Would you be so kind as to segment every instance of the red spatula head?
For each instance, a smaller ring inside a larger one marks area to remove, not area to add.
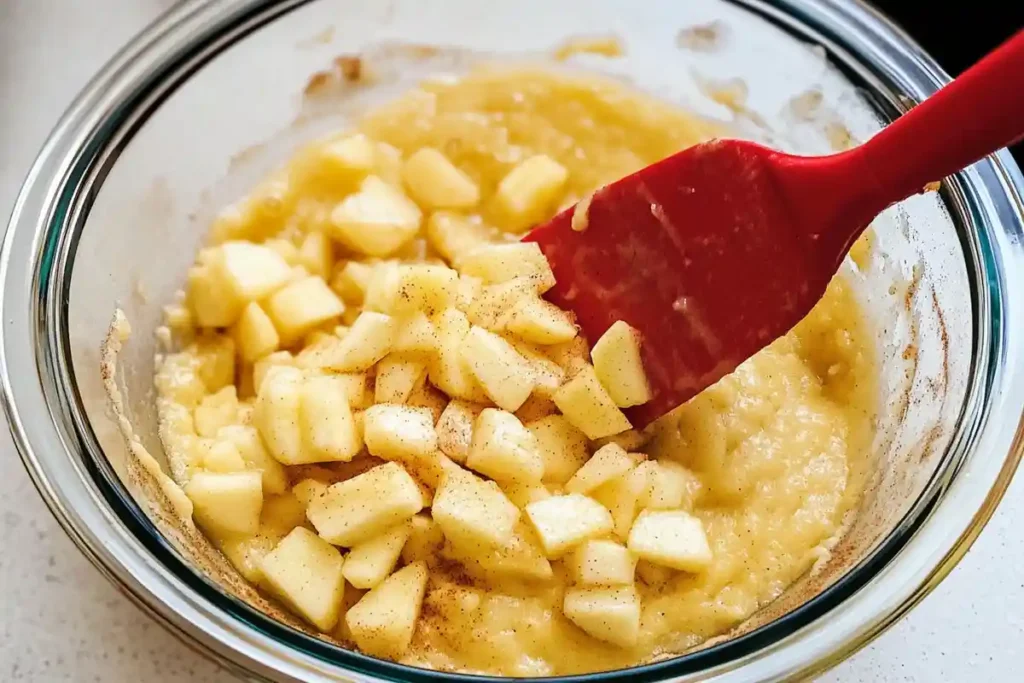
[[[623,320],[642,333],[641,353],[653,396],[652,401],[625,411],[636,429],[643,427],[735,369],[738,364],[796,324],[818,300],[837,267],[845,244],[816,246],[815,238],[779,191],[774,171],[782,155],[751,143],[729,141],[700,144],[597,191],[586,208],[584,202],[532,231],[525,239],[537,242],[550,262],[558,283],[547,295],[552,302],[575,313],[583,333],[593,344],[616,320]]]
[[[525,239],[537,242],[549,260],[558,283],[548,295],[555,304],[574,311],[587,338],[594,343],[614,321],[624,320],[642,334],[641,353],[654,399],[627,412],[634,427],[642,428],[733,370],[738,364],[794,326],[816,304],[854,240],[882,209],[1024,136],[1024,32],[1019,33],[981,62],[858,148],[836,155],[814,158],[795,157],[742,141],[712,141],[681,152],[598,191],[586,207],[583,202],[530,233]]]

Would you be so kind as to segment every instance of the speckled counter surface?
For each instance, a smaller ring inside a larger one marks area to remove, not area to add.
[[[76,681],[183,683],[227,682],[236,679],[178,642],[113,588],[79,553],[49,514],[22,468],[5,428],[0,431],[0,681]],[[1024,478],[1018,477],[1002,506],[969,555],[939,589],[901,623],[861,653],[820,679],[834,683],[880,681],[963,682],[1020,680],[1024,666],[1024,540],[1019,520],[1024,518]],[[6,219],[20,183],[44,137],[75,92],[114,51],[170,4],[172,0],[0,0],[0,214]]]

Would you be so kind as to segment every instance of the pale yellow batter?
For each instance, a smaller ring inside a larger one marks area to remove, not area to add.
[[[743,621],[810,569],[858,501],[866,476],[875,371],[870,340],[849,286],[839,277],[816,308],[796,329],[643,434],[616,436],[626,450],[676,464],[685,486],[672,505],[701,521],[713,559],[698,572],[682,571],[640,559],[633,584],[641,604],[639,631],[624,644],[595,637],[565,616],[565,594],[576,579],[566,555],[544,559],[524,512],[519,519],[519,540],[533,548],[518,571],[500,571],[418,526],[404,542],[398,566],[422,560],[430,572],[409,646],[379,654],[431,668],[514,676],[563,675],[625,667],[691,647]],[[185,304],[168,307],[168,322],[184,350],[163,358],[156,376],[163,438],[174,478],[197,503],[196,518],[245,577],[270,590],[313,624],[349,645],[354,637],[344,613],[365,594],[349,585],[320,600],[340,599],[335,613],[316,614],[266,577],[264,559],[295,526],[326,533],[306,510],[316,482],[331,483],[353,477],[381,462],[362,451],[353,460],[281,465],[247,440],[257,433],[266,443],[269,429],[252,405],[270,366],[299,366],[308,374],[331,374],[308,359],[350,333],[369,294],[360,278],[384,261],[361,252],[332,225],[335,206],[359,189],[365,173],[350,172],[359,159],[326,164],[323,150],[342,135],[300,151],[290,164],[221,216],[212,229],[212,244],[239,240],[270,245],[293,268],[289,281],[321,277],[345,310],[326,309],[312,326],[291,328],[271,314],[278,331],[268,337],[264,318],[253,313],[240,330],[241,303],[223,300],[207,278],[210,251],[200,255]],[[487,242],[514,242],[522,231],[607,183],[716,133],[713,126],[617,84],[535,71],[487,70],[451,83],[429,83],[368,115],[358,127],[376,150],[366,163],[384,183],[417,199],[422,213],[409,234],[383,260],[458,265],[466,255]],[[588,360],[585,347],[520,345],[517,350],[541,356],[534,367],[551,369],[549,387],[539,383],[515,415],[527,426],[559,412],[551,398]],[[436,150],[469,179],[479,195],[458,194],[459,209],[440,208],[402,172],[405,162],[424,147]],[[526,159],[543,155],[565,171],[565,179],[550,181],[526,209],[499,199],[501,180]],[[195,478],[208,472],[244,475],[255,470],[260,500],[239,493],[227,524]],[[405,365],[421,372],[405,403],[426,408],[435,424],[450,399],[435,380],[435,360]],[[455,457],[405,463],[426,497],[416,523],[430,524],[430,500]],[[548,462],[544,485],[501,485],[516,506],[562,492],[568,476],[552,478]],[[366,376],[368,386],[348,395],[355,422],[361,425],[383,371],[379,362]],[[627,484],[606,483],[591,495],[613,509]],[[324,545],[327,565],[340,567],[351,558]],[[457,298],[479,296],[471,278],[461,278]],[[258,528],[246,527],[245,511],[260,515]],[[585,458],[607,439],[586,441]],[[269,293],[252,300],[272,311]],[[488,393],[466,388],[486,404]],[[625,544],[617,532],[602,536]],[[450,455],[443,433],[439,448]],[[308,575],[299,588],[314,585]]]

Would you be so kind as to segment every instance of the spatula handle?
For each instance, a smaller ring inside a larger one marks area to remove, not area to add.
[[[860,167],[874,179],[876,198],[882,207],[920,192],[927,183],[939,180],[1024,137],[1024,29],[952,82],[896,120],[860,148],[863,158]]]

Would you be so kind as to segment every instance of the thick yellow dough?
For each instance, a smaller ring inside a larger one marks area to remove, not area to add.
[[[404,477],[407,506],[358,538],[330,533],[324,510],[350,524],[327,487],[381,465],[363,449],[349,462],[299,458],[292,464],[242,458],[268,482],[285,482],[312,512],[310,520],[274,520],[266,506],[253,539],[279,540],[296,527],[319,528],[328,543],[368,544],[395,527],[402,533],[360,587],[376,587],[342,623],[371,653],[435,669],[510,676],[567,675],[632,666],[666,653],[681,652],[742,622],[806,572],[858,503],[868,471],[875,381],[872,341],[847,281],[837,277],[821,302],[797,328],[642,434],[607,435],[580,423],[565,383],[594,376],[585,340],[575,338],[571,317],[546,319],[536,297],[551,285],[549,269],[518,247],[470,254],[484,244],[515,244],[527,221],[544,220],[605,184],[719,132],[714,125],[616,83],[543,71],[493,68],[452,81],[434,81],[368,114],[355,131],[313,144],[221,218],[213,233],[271,246],[292,269],[277,290],[216,298],[202,252],[191,275],[190,320],[236,328],[196,328],[195,342],[158,364],[157,384],[166,450],[179,482],[213,467],[211,439],[196,433],[194,407],[234,378],[239,406],[217,418],[271,435],[267,457],[314,442],[365,444],[415,481],[418,491]],[[344,378],[351,425],[307,409],[296,421],[303,384],[322,372]],[[495,406],[516,412],[518,448],[529,456],[529,471],[480,462],[506,451],[471,437],[486,431]],[[425,309],[392,264],[426,261],[464,271],[445,270],[444,296]],[[577,534],[562,534],[561,501],[584,495],[600,522]],[[616,441],[614,467],[575,472],[610,438]],[[483,359],[470,343],[466,365],[458,350],[471,332],[502,350]],[[613,565],[582,571],[580,557],[614,558]],[[414,428],[430,437],[415,449],[399,438]],[[458,488],[463,464],[476,468],[471,487]],[[692,548],[661,548],[657,543],[683,537]],[[253,544],[232,530],[223,547]],[[252,407],[266,375],[264,399],[254,421]],[[628,532],[641,513],[645,522],[633,540]],[[392,406],[365,413],[376,397]],[[383,439],[381,411],[394,417]],[[477,507],[451,503],[455,491]],[[429,509],[438,490],[438,520]],[[593,584],[606,574],[613,585]]]

